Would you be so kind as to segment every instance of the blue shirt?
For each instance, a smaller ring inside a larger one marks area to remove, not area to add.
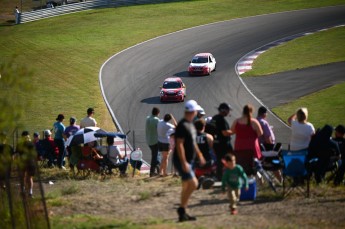
[[[63,123],[58,121],[54,123],[53,127],[54,135],[54,139],[63,139],[63,134],[65,130],[65,126],[62,124]]]

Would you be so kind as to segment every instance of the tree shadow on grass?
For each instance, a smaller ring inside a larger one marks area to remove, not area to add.
[[[1,27],[10,26],[14,26],[15,24],[15,20],[8,20],[6,21],[1,23],[0,26]]]

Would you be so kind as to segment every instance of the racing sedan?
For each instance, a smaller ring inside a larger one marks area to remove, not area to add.
[[[160,96],[160,100],[161,102],[172,101],[183,102],[185,97],[186,97],[186,87],[184,83],[182,82],[181,78],[177,77],[170,77],[165,79],[162,88],[161,86]]]
[[[212,73],[211,72],[216,70],[216,61],[212,54],[210,53],[200,53],[196,55],[195,55],[190,62],[190,64],[188,68],[189,75],[209,75]]]

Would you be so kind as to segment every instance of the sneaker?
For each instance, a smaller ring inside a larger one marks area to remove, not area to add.
[[[185,209],[181,207],[180,206],[177,210],[177,212],[179,216],[179,222],[190,221],[195,221],[196,219],[196,217],[188,215],[185,211]]]
[[[186,212],[182,217],[179,217],[179,222],[190,221],[195,221],[196,219],[196,217],[188,215]]]
[[[231,210],[231,215],[237,215],[238,213],[237,209],[233,208]]]
[[[67,169],[63,166],[61,166],[60,169],[65,170]]]

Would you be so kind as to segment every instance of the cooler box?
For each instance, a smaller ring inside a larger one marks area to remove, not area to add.
[[[242,187],[241,191],[240,200],[255,200],[256,198],[257,190],[256,183],[256,179],[254,178],[248,178],[249,188],[247,192],[245,189],[245,187]]]

